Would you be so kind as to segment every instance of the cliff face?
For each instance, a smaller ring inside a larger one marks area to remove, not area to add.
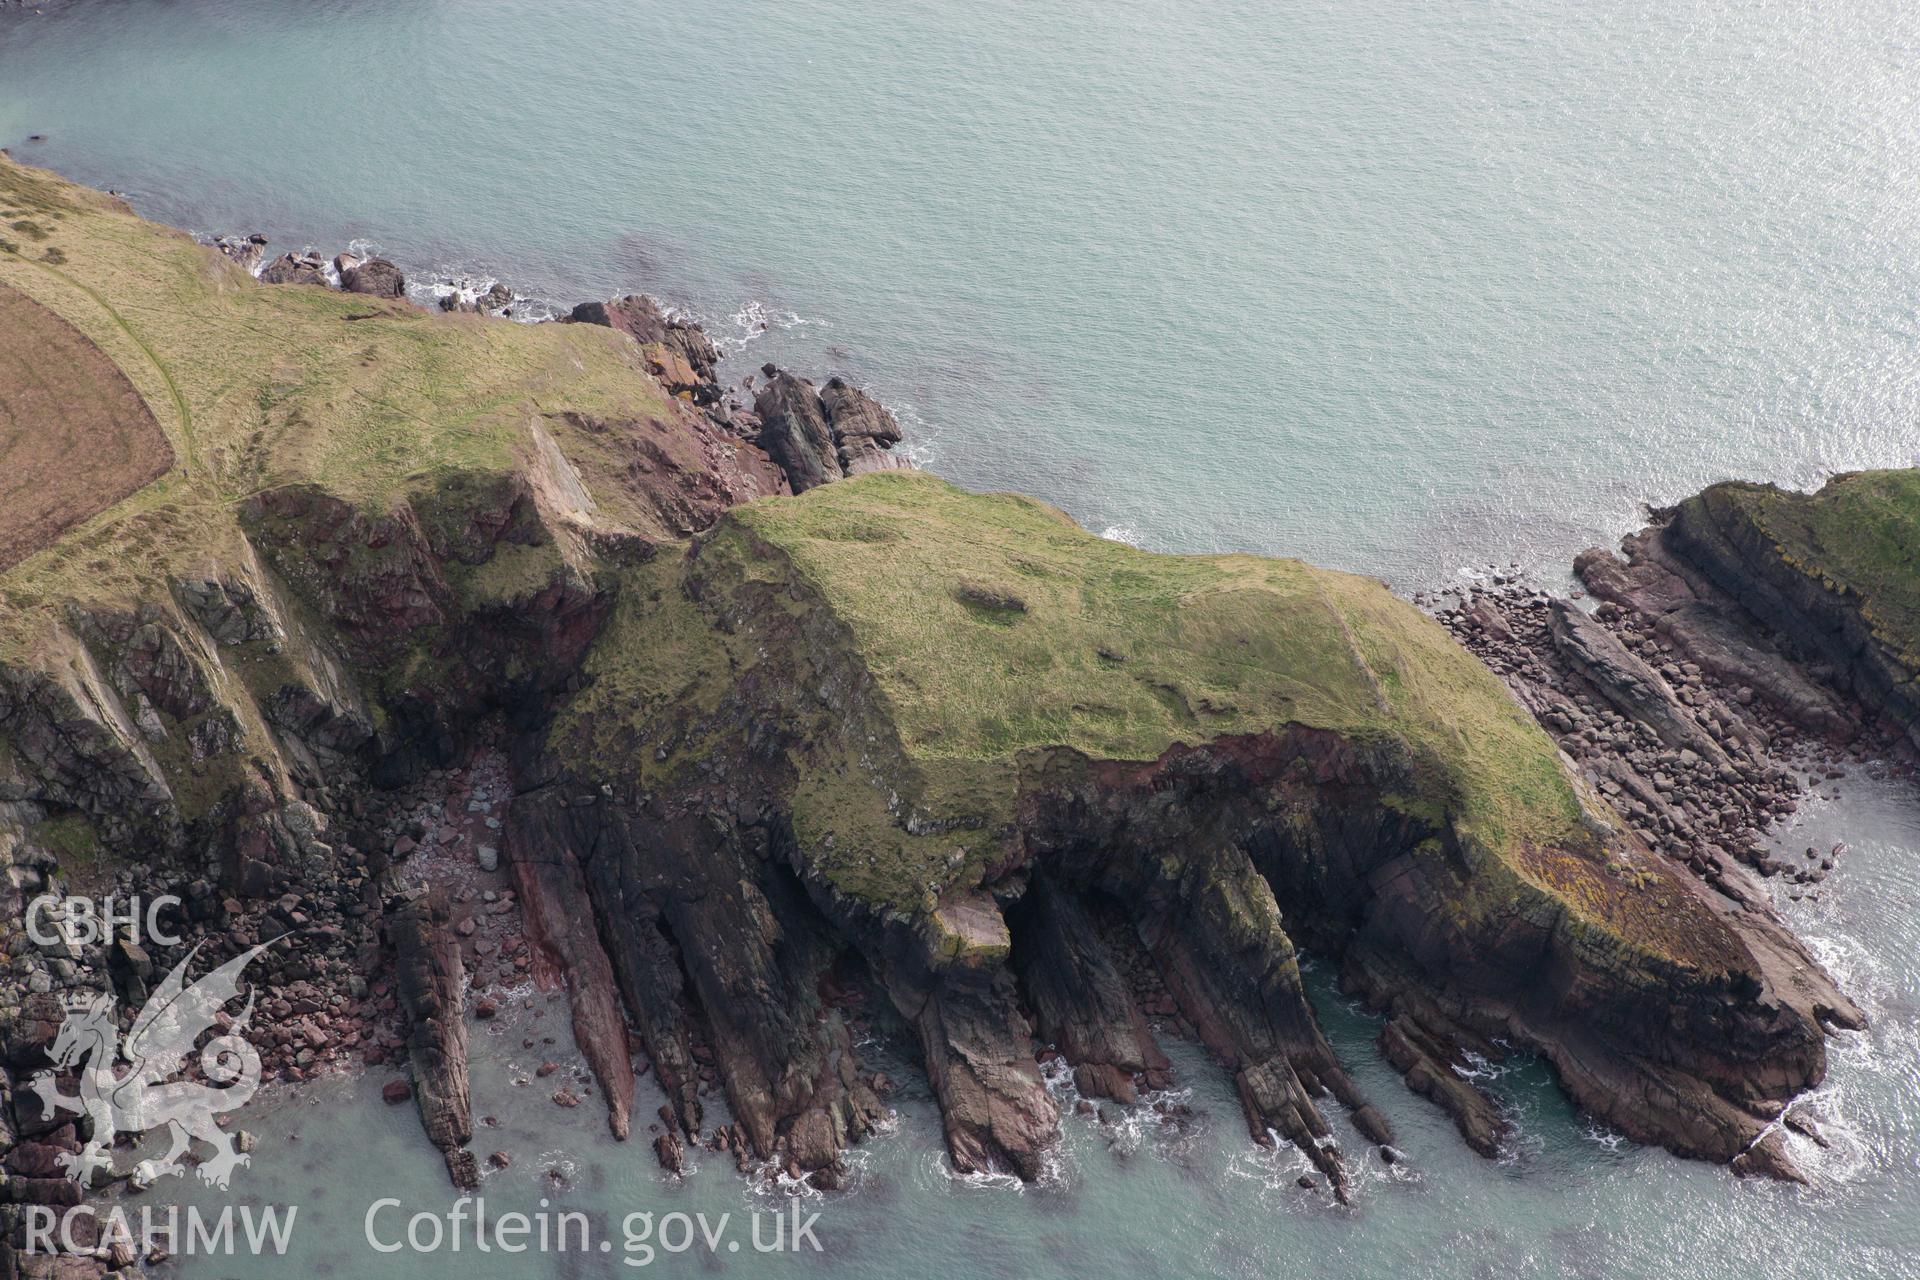
[[[1835,478],[1815,494],[1803,495],[1762,485],[1716,485],[1675,508],[1663,541],[1679,557],[1816,664],[1848,695],[1902,726],[1917,742],[1920,738],[1920,585],[1920,472],[1858,473]]]
[[[1920,733],[1920,554],[1920,471],[1862,472],[1836,477],[1815,494],[1794,493],[1769,485],[1730,482],[1711,487],[1658,516],[1657,524],[1624,541],[1624,560],[1599,547],[1583,553],[1575,566],[1594,594],[1649,619],[1705,668],[1732,684],[1745,685],[1806,731],[1845,741],[1860,731],[1859,712],[1895,725],[1911,739]]]
[[[358,819],[381,792],[459,759],[489,726],[504,731],[517,793],[502,838],[538,964],[568,981],[576,1034],[624,1135],[633,1094],[630,1021],[686,1135],[698,1135],[707,1062],[739,1123],[738,1147],[826,1181],[883,1110],[832,991],[840,974],[865,972],[917,1034],[957,1167],[1037,1174],[1057,1120],[1034,1050],[1054,1045],[1088,1092],[1124,1099],[1167,1082],[1167,1061],[1129,974],[1145,968],[1237,1083],[1252,1138],[1296,1142],[1342,1195],[1347,1161],[1329,1140],[1335,1103],[1371,1144],[1392,1136],[1327,1044],[1301,982],[1296,945],[1338,958],[1346,983],[1387,1014],[1384,1051],[1484,1151],[1499,1142],[1499,1113],[1453,1069],[1497,1038],[1545,1053],[1579,1103],[1635,1137],[1690,1155],[1790,1174],[1770,1122],[1824,1071],[1824,1026],[1859,1016],[1765,909],[1716,895],[1624,827],[1491,676],[1434,624],[1372,582],[1281,560],[1155,556],[1093,537],[1039,502],[970,494],[894,466],[892,420],[856,389],[772,374],[753,410],[726,399],[698,333],[629,298],[542,327],[420,314],[394,301],[254,283],[220,260],[71,188],[6,166],[16,201],[60,202],[69,277],[0,256],[0,268],[114,342],[85,300],[165,285],[192,303],[128,376],[179,392],[172,433],[187,470],[0,577],[0,834],[29,886],[86,857],[130,865],[163,884],[211,880],[235,906],[293,892],[373,911],[397,960],[422,1115],[457,1179],[470,1179],[459,958],[436,946],[436,908],[388,874],[414,843]],[[146,237],[157,264],[142,278],[115,255],[125,236]],[[29,1060],[38,1023],[27,1009],[8,1037]],[[353,970],[344,944],[313,971],[340,982]],[[259,332],[293,334],[288,348],[259,351]],[[59,981],[102,981],[88,957]]]

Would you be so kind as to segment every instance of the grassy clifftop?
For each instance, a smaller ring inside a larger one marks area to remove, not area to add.
[[[969,493],[923,473],[881,473],[733,510],[682,559],[656,561],[629,583],[610,630],[589,659],[590,688],[564,710],[553,741],[575,762],[627,760],[638,788],[675,793],[691,778],[716,776],[745,722],[787,737],[784,754],[795,766],[791,816],[810,863],[853,899],[924,912],[950,890],[976,884],[1003,857],[1019,800],[1055,748],[1103,761],[1152,762],[1176,746],[1299,728],[1330,731],[1400,763],[1410,783],[1384,801],[1455,833],[1473,866],[1452,909],[1476,921],[1551,902],[1604,938],[1664,957],[1712,965],[1719,931],[1656,858],[1631,866],[1619,861],[1624,842],[1603,839],[1550,743],[1492,675],[1430,620],[1372,580],[1272,558],[1156,555],[1088,534],[1055,509],[1020,495]]]
[[[1769,485],[1731,483],[1715,486],[1697,499],[1740,517],[1771,541],[1784,563],[1817,582],[1825,590],[1851,599],[1876,640],[1909,671],[1920,671],[1920,470],[1884,470],[1839,475],[1814,494],[1795,493]]]
[[[1378,583],[1278,559],[1158,556],[1092,536],[1049,507],[1019,496],[967,494],[926,475],[884,473],[734,510],[684,557],[668,549],[647,565],[593,568],[606,583],[624,577],[611,629],[592,646],[589,690],[561,712],[559,744],[598,771],[626,759],[645,782],[688,781],[744,730],[785,735],[802,776],[791,794],[794,826],[838,885],[860,899],[915,908],[995,862],[1034,759],[1058,748],[1106,761],[1153,761],[1174,746],[1293,727],[1326,730],[1396,757],[1409,784],[1387,802],[1451,828],[1488,866],[1472,880],[1487,912],[1509,909],[1529,884],[1614,935],[1666,953],[1681,951],[1691,908],[1661,879],[1612,865],[1552,747],[1489,672]],[[264,541],[308,607],[364,581],[357,623],[377,628],[406,551],[380,513],[429,524],[444,507],[457,545],[467,498],[528,474],[576,519],[666,544],[677,536],[634,475],[707,475],[720,464],[645,369],[643,349],[612,329],[431,315],[409,305],[301,286],[265,286],[189,238],[139,219],[116,200],[0,159],[0,281],[78,330],[125,374],[168,439],[173,467],[0,574],[0,662],[31,656],[73,604],[121,605],[158,596],[211,562],[245,559],[239,515],[253,496],[295,485],[374,518],[329,518],[316,546],[309,515]],[[456,588],[502,601],[526,595],[554,573],[557,551],[516,545],[460,569]],[[262,666],[262,697],[283,677],[278,657]],[[596,419],[648,423],[644,432],[596,430]]]
[[[1156,555],[1092,535],[1043,503],[1013,494],[970,494],[923,473],[890,473],[824,489],[802,500],[753,504],[729,517],[784,554],[848,627],[890,707],[907,753],[919,760],[1003,760],[1031,748],[1066,746],[1105,760],[1152,760],[1172,745],[1297,725],[1408,745],[1435,800],[1482,823],[1496,839],[1554,840],[1568,832],[1577,809],[1552,747],[1493,677],[1434,624],[1374,581],[1277,558]]]
[[[87,337],[127,375],[165,432],[175,458],[171,470],[0,575],[0,658],[28,644],[44,609],[71,601],[119,603],[232,547],[238,501],[264,489],[304,481],[367,509],[386,509],[456,473],[520,470],[543,449],[533,424],[551,436],[614,521],[653,533],[649,512],[623,500],[619,483],[593,484],[625,465],[608,454],[609,444],[558,413],[640,419],[666,412],[666,395],[644,371],[639,347],[609,329],[583,325],[525,325],[430,314],[410,305],[304,286],[265,286],[189,237],[140,219],[110,197],[0,157],[0,281],[51,311]],[[67,465],[86,468],[85,441]]]

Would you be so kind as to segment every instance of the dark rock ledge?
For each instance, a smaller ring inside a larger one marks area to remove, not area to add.
[[[1779,878],[1789,898],[1813,897],[1844,856],[1844,845],[1777,858],[1766,846],[1766,833],[1810,791],[1838,787],[1850,769],[1910,779],[1916,776],[1913,646],[1884,597],[1905,586],[1877,580],[1878,598],[1854,585],[1853,557],[1839,544],[1815,545],[1813,525],[1824,503],[1872,502],[1883,527],[1858,530],[1860,544],[1879,548],[1905,546],[1909,564],[1920,556],[1914,472],[1842,476],[1816,495],[1795,495],[1759,485],[1723,484],[1654,515],[1656,523],[1624,539],[1620,555],[1597,547],[1579,554],[1574,568],[1597,608],[1552,596],[1491,571],[1484,584],[1426,601],[1455,636],[1499,673],[1590,782],[1650,845],[1692,872],[1744,918],[1770,918],[1766,879]],[[1477,1148],[1498,1131],[1497,1117],[1484,1112],[1460,1081],[1428,1067],[1433,1057],[1395,1021],[1382,1046],[1421,1091],[1435,1090]],[[1778,1149],[1776,1126],[1766,1142],[1737,1154],[1735,1165],[1795,1177]],[[1851,1030],[1865,1024],[1859,1009],[1843,1001],[1812,1006],[1823,1023]],[[1787,1108],[1778,1117],[1784,1127],[1819,1139],[1811,1117]],[[1771,963],[1798,963],[1790,949]]]

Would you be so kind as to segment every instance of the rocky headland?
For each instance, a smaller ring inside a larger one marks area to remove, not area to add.
[[[886,1085],[859,1056],[854,992],[890,1007],[915,1039],[957,1169],[1037,1175],[1060,1118],[1039,1064],[1063,1057],[1081,1094],[1129,1103],[1171,1081],[1159,1036],[1193,1034],[1237,1085],[1251,1141],[1295,1143],[1341,1199],[1355,1161],[1413,1159],[1326,1041],[1300,978],[1299,948],[1324,956],[1382,1017],[1381,1052],[1485,1154],[1505,1139],[1501,1110],[1461,1072],[1472,1054],[1540,1053],[1582,1108],[1635,1139],[1773,1177],[1797,1177],[1783,1137],[1795,1097],[1823,1078],[1827,1036],[1862,1017],[1770,910],[1757,842],[1797,785],[1781,753],[1798,740],[1873,753],[1910,733],[1912,478],[1843,479],[1817,498],[1712,489],[1613,556],[1581,557],[1599,613],[1512,588],[1450,603],[1438,622],[1369,580],[1279,559],[1157,556],[1095,537],[1033,499],[968,493],[900,465],[898,426],[857,386],[773,369],[728,388],[707,335],[638,296],[584,304],[553,324],[418,309],[389,263],[275,260],[250,239],[209,250],[54,177],[0,159],[0,207],[47,234],[0,254],[0,281],[64,316],[118,363],[160,417],[181,466],[0,575],[0,850],[7,858],[5,1213],[82,1194],[50,1171],[83,1134],[42,1116],[19,1084],[43,1063],[67,991],[110,990],[131,1008],[173,962],[131,940],[42,948],[20,926],[27,901],[46,893],[178,893],[181,931],[213,963],[269,938],[252,1034],[272,1074],[294,1081],[333,1066],[406,1064],[388,1097],[415,1105],[457,1184],[475,1180],[467,1030],[505,987],[529,980],[563,993],[594,1087],[557,1087],[559,1106],[593,1097],[620,1138],[642,1123],[669,1168],[695,1140],[829,1188],[885,1110]],[[1866,486],[1884,523],[1865,564],[1838,553],[1822,512]],[[637,1071],[653,1071],[668,1100],[657,1123],[632,1113]],[[108,1243],[80,1266],[124,1265]],[[1364,1147],[1334,1142],[1340,1113]]]

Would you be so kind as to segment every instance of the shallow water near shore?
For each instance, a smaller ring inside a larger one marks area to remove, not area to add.
[[[204,233],[265,230],[281,249],[370,241],[422,280],[499,277],[553,304],[642,288],[701,316],[735,351],[735,377],[768,358],[866,383],[900,412],[922,457],[962,484],[1036,492],[1100,530],[1158,549],[1278,552],[1430,587],[1490,561],[1558,575],[1574,551],[1637,525],[1639,509],[1732,475],[1811,485],[1832,469],[1920,462],[1920,11],[1894,3],[1365,4],[1036,3],[890,6],[852,0],[673,8],[637,0],[106,4],[89,1],[0,13],[0,146],[131,198],[141,212]],[[490,1211],[584,1208],[615,1249],[568,1255],[375,1254],[362,1227],[375,1197],[440,1212],[453,1195],[411,1112],[379,1102],[382,1073],[255,1101],[240,1119],[261,1141],[230,1196],[172,1182],[147,1198],[299,1205],[291,1258],[186,1260],[183,1276],[606,1276],[627,1272],[619,1225],[630,1211],[732,1213],[741,1251],[656,1258],[670,1274],[1586,1277],[1920,1275],[1920,802],[1892,785],[1850,778],[1781,833],[1784,847],[1852,845],[1816,901],[1783,905],[1875,1021],[1835,1046],[1832,1078],[1817,1099],[1834,1148],[1792,1140],[1814,1187],[1766,1186],[1620,1142],[1573,1113],[1536,1064],[1500,1076],[1522,1134],[1511,1160],[1483,1162],[1378,1060],[1372,1020],[1347,1010],[1322,971],[1315,992],[1334,1045],[1397,1128],[1409,1163],[1391,1172],[1370,1158],[1350,1211],[1294,1187],[1305,1160],[1248,1146],[1227,1080],[1190,1049],[1176,1054],[1198,1127],[1181,1138],[1137,1117],[1118,1146],[1094,1121],[1070,1116],[1057,1180],[1028,1189],[949,1178],[923,1084],[907,1088],[898,1127],[861,1150],[855,1190],[808,1204],[824,1252],[757,1256],[741,1215],[782,1208],[710,1154],[690,1181],[667,1181],[643,1138],[614,1144],[594,1097],[573,1111],[553,1106],[519,1033],[565,1023],[543,1000],[476,1031],[475,1113],[500,1119],[474,1145],[514,1156],[485,1186]],[[637,1117],[660,1102],[643,1078]]]
[[[370,240],[423,278],[455,271],[564,303],[639,288],[686,307],[743,348],[736,375],[770,358],[851,375],[902,411],[917,448],[962,484],[1024,489],[1155,549],[1279,551],[1413,585],[1491,559],[1562,569],[1569,551],[1629,528],[1641,501],[1670,501],[1729,474],[1812,485],[1827,469],[1914,463],[1920,432],[1920,11],[1892,0],[1564,4],[1288,3],[1051,0],[948,5],[809,0],[688,7],[624,0],[120,4],[49,0],[44,14],[0,12],[0,146],[131,198],[143,212],[201,232],[266,231],[280,250]]]

